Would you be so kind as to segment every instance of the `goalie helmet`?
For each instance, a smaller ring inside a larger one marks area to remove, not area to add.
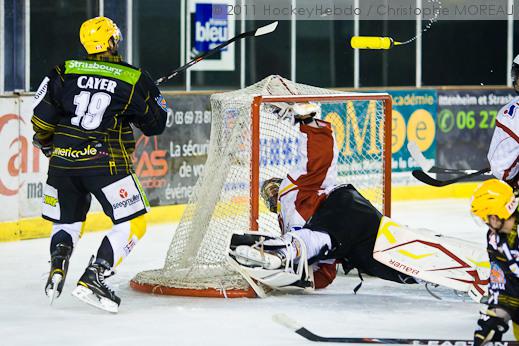
[[[496,179],[490,179],[479,185],[473,194],[471,202],[471,210],[472,214],[477,216],[487,223],[490,215],[495,215],[501,219],[507,219],[517,211],[518,204],[518,200],[514,194],[512,187],[500,180]]]
[[[518,93],[519,95],[519,85],[517,85],[519,78],[519,55],[518,55],[514,58],[511,70],[511,75],[512,83],[517,94]]]
[[[278,199],[279,187],[283,179],[279,178],[270,178],[272,179],[265,180],[261,187],[261,196],[264,201],[271,212],[277,213],[277,205]]]
[[[80,32],[80,40],[88,54],[95,54],[104,52],[108,50],[110,46],[110,40],[113,39],[113,47],[115,50],[122,39],[121,33],[117,25],[110,19],[106,17],[96,17],[86,21],[81,25]]]

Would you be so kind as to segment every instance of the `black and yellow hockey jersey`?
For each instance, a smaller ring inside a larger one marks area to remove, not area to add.
[[[141,70],[123,62],[116,56],[110,62],[97,60],[68,60],[54,68],[41,84],[36,94],[32,122],[35,133],[36,140],[43,144],[52,145],[52,152],[49,165],[49,175],[110,175],[127,174],[133,171],[131,156],[135,146],[131,122],[147,136],[163,133],[167,116],[167,105],[165,100],[151,78]]]
[[[487,236],[488,245],[487,250],[491,267],[489,285],[489,305],[498,305],[508,310],[514,317],[514,322],[519,322],[519,242],[517,229],[508,234],[496,233],[488,231]]]

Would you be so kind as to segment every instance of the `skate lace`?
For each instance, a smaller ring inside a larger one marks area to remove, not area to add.
[[[100,275],[99,276],[99,282],[107,289],[113,294],[115,293],[113,286],[109,283],[105,281],[105,278],[103,274],[102,274]]]

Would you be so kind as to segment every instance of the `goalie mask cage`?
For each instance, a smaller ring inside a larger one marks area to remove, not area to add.
[[[317,102],[321,109],[321,118],[332,124],[339,153],[337,168],[339,184],[351,183],[380,210],[386,215],[390,214],[391,144],[391,97],[387,94],[344,93],[295,83],[278,76],[270,76],[256,84],[240,90],[211,95],[212,119],[210,145],[204,171],[194,188],[181,220],[175,232],[162,269],[145,271],[137,274],[130,283],[132,288],[140,291],[161,294],[214,297],[255,297],[255,293],[239,273],[228,264],[228,250],[233,232],[255,230],[279,234],[279,227],[276,215],[269,212],[260,198],[260,186],[264,180],[274,177],[285,177],[288,172],[301,158],[298,153],[298,128],[287,121],[279,120],[272,111],[274,102]]]

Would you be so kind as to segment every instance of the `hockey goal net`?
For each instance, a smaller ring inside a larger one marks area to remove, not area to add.
[[[260,199],[260,186],[264,180],[274,177],[284,177],[293,165],[303,158],[298,157],[297,128],[288,122],[279,120],[271,111],[271,102],[319,102],[321,109],[321,118],[332,123],[339,152],[338,169],[338,183],[351,183],[380,210],[386,215],[390,215],[391,133],[391,97],[385,94],[344,93],[295,83],[278,76],[271,76],[253,85],[240,90],[216,94],[211,96],[212,118],[210,146],[203,176],[198,180],[178,227],[175,232],[162,269],[146,271],[137,274],[131,282],[132,287],[140,291],[162,294],[220,297],[254,297],[254,293],[245,280],[226,262],[232,232],[251,230],[279,233],[277,216],[269,212]]]

